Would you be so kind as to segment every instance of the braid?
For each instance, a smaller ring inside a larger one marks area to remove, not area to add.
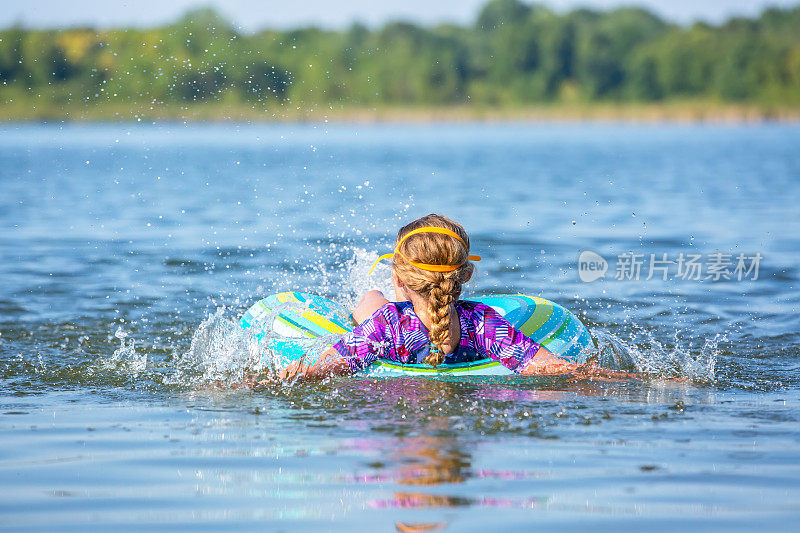
[[[402,228],[398,233],[398,242],[410,231],[426,226],[439,227],[449,229],[462,237],[460,241],[449,236],[433,233],[421,233],[403,242],[403,254],[394,254],[393,259],[393,270],[408,288],[426,299],[428,304],[427,312],[431,321],[430,336],[431,350],[424,362],[435,367],[444,362],[443,348],[449,340],[450,328],[450,314],[454,302],[461,294],[462,286],[470,277],[474,268],[469,259],[469,238],[462,226],[443,216],[432,214],[414,221]],[[450,272],[438,272],[421,269],[411,264],[408,260],[437,265],[462,265],[455,270]]]
[[[431,346],[431,354],[423,361],[435,367],[444,362],[443,346],[449,340],[450,312],[452,304],[461,291],[461,284],[456,276],[444,277],[441,282],[433,282],[429,294],[428,313],[432,322],[430,334]]]

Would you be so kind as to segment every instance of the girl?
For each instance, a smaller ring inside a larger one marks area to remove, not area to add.
[[[409,223],[399,231],[394,252],[380,257],[375,264],[385,258],[392,257],[392,278],[397,302],[389,302],[380,291],[368,291],[353,312],[357,327],[323,354],[314,365],[295,362],[281,373],[282,378],[292,378],[299,375],[311,377],[353,373],[366,367],[380,357],[403,363],[426,363],[434,367],[443,363],[460,363],[490,357],[518,374],[545,374],[570,372],[580,367],[556,356],[512,327],[500,314],[487,305],[458,299],[463,285],[471,278],[474,268],[472,261],[479,261],[481,257],[469,255],[469,238],[462,226],[443,216],[432,214]]]

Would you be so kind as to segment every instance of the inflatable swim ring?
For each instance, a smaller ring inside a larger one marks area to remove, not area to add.
[[[320,296],[299,292],[284,292],[269,296],[257,302],[246,311],[240,320],[240,327],[250,330],[257,341],[264,339],[270,351],[280,359],[281,365],[286,365],[301,357],[311,349],[320,349],[335,343],[339,337],[351,331],[354,325],[349,311],[339,304]],[[469,298],[492,307],[500,313],[517,329],[555,354],[577,363],[583,363],[593,342],[587,329],[574,314],[560,305],[543,298],[518,295],[493,295]],[[424,364],[403,364],[380,358],[364,372],[371,376],[404,376],[411,375],[426,376],[449,375],[509,375],[514,373],[496,361],[489,358],[462,364],[442,364],[435,368]]]

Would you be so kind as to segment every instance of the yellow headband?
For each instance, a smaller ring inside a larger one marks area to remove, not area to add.
[[[379,262],[384,259],[390,258],[397,254],[404,258],[407,262],[414,266],[423,270],[438,272],[451,272],[461,267],[464,263],[453,265],[438,265],[415,262],[408,259],[399,249],[402,243],[410,236],[422,233],[438,233],[450,236],[456,238],[469,251],[465,241],[457,234],[449,229],[437,227],[422,227],[409,232],[400,239],[397,244],[394,252],[382,255],[376,260],[370,269],[368,275],[370,275]],[[468,255],[468,260],[477,261],[481,260],[481,256],[472,255]]]

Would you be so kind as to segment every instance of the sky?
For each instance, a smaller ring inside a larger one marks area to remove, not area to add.
[[[0,0],[0,28],[19,22],[28,27],[52,27],[91,26],[100,28],[130,26],[147,27],[169,22],[176,19],[189,8],[212,7],[232,21],[244,31],[253,31],[263,28],[283,29],[314,25],[330,28],[343,28],[357,21],[373,27],[394,20],[405,20],[428,25],[446,22],[464,25],[472,23],[485,0],[404,0],[402,2],[383,0],[194,0]],[[716,23],[735,15],[755,15],[768,6],[788,6],[800,4],[800,0],[545,0],[540,2],[560,12],[580,7],[589,7],[603,10],[626,5],[644,7],[671,21],[689,23],[699,20]]]

